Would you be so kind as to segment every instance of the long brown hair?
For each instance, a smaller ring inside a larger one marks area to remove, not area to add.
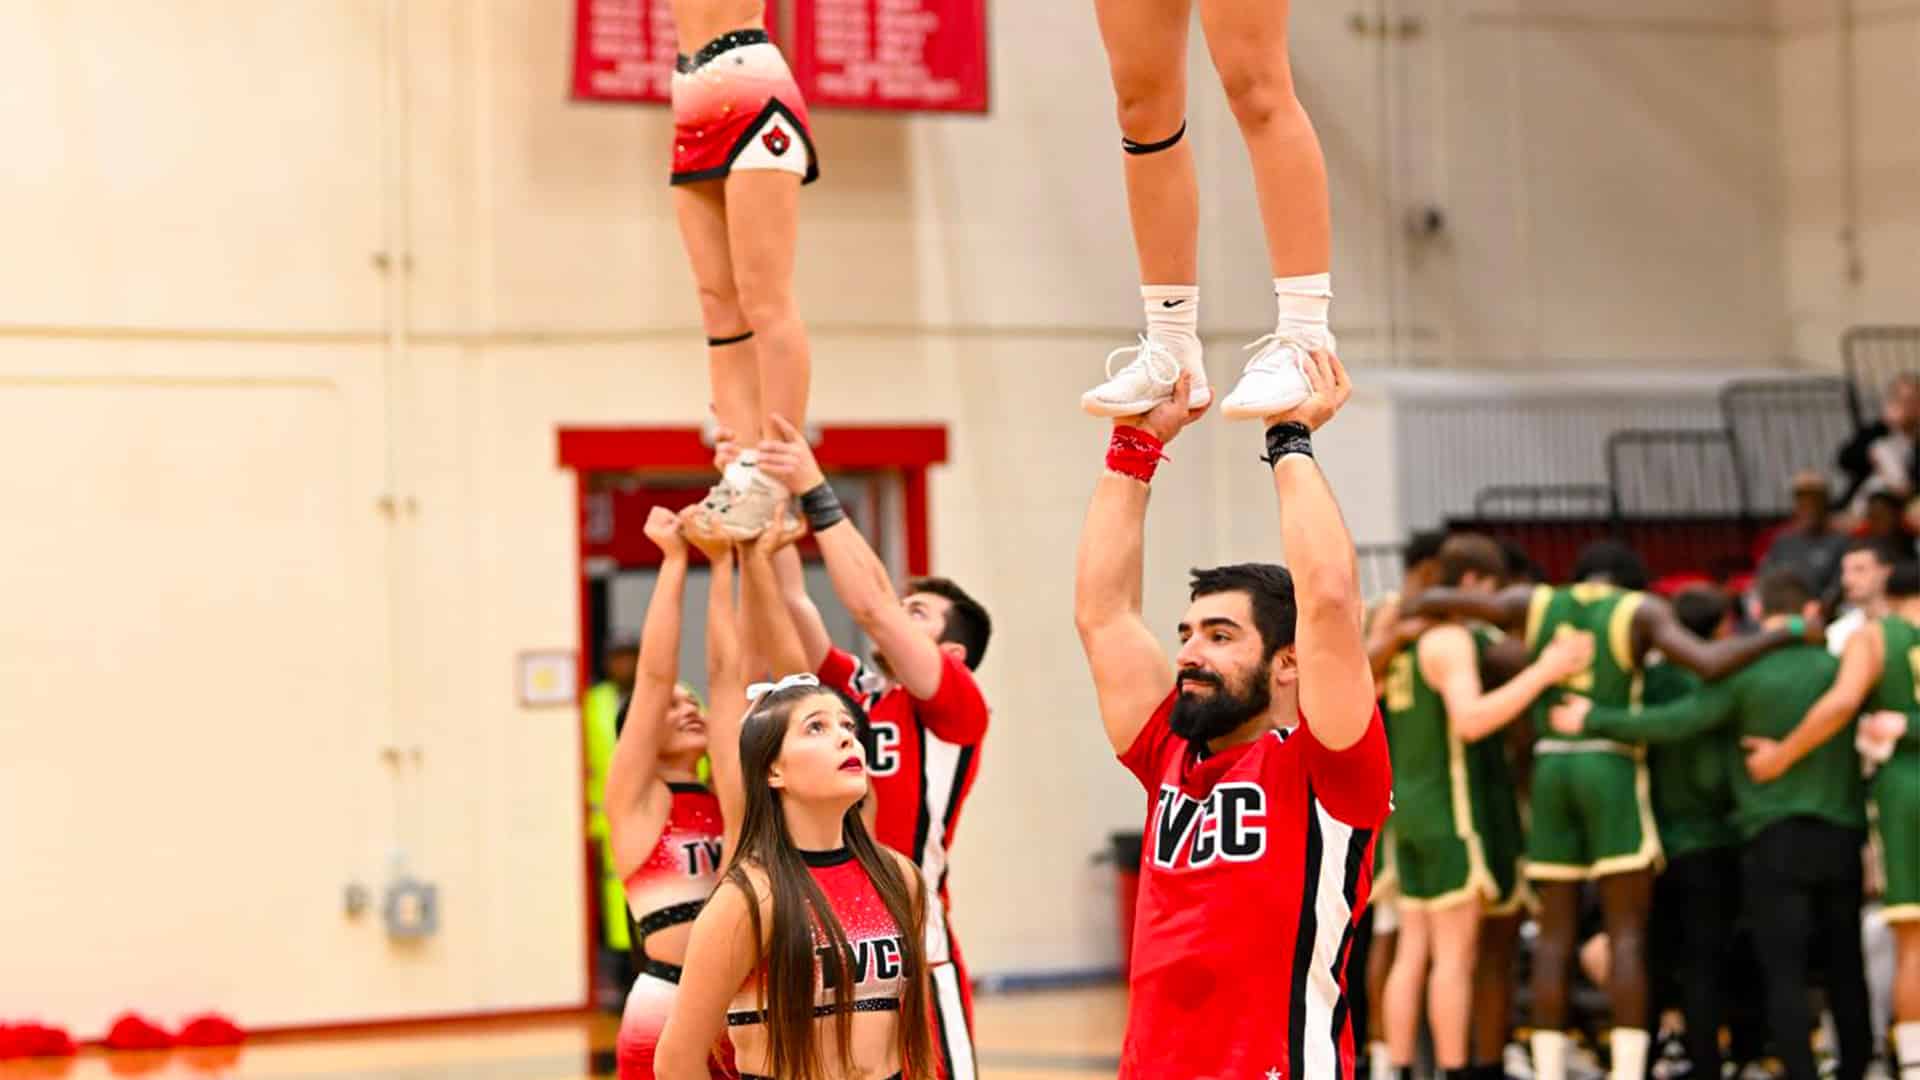
[[[753,863],[766,873],[772,894],[772,927],[760,956],[759,1006],[765,1012],[769,1051],[767,1071],[783,1080],[827,1080],[829,1074],[815,1019],[816,965],[832,964],[838,969],[818,973],[834,992],[834,1054],[840,1074],[854,1071],[852,1039],[854,981],[849,966],[849,944],[842,926],[791,838],[782,807],[783,793],[768,784],[771,769],[780,756],[793,709],[802,701],[825,694],[848,700],[819,685],[803,684],[774,689],[756,702],[741,725],[741,768],[746,804],[738,845],[725,877],[745,894],[755,942],[763,937],[759,897],[744,868]],[[901,1072],[909,1080],[934,1077],[924,939],[926,893],[924,883],[916,896],[894,858],[877,844],[864,827],[857,803],[843,815],[843,837],[900,930],[904,978],[897,1027]],[[832,948],[817,953],[814,934],[817,925]]]

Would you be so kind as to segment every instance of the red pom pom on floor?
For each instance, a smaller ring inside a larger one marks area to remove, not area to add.
[[[29,1023],[13,1027],[6,1031],[4,1038],[0,1038],[0,1057],[33,1058],[54,1058],[73,1057],[77,1052],[76,1044],[64,1029]]]
[[[173,1036],[144,1017],[134,1013],[127,1013],[116,1019],[104,1041],[108,1049],[130,1051],[170,1049],[174,1044]]]
[[[177,1045],[201,1047],[228,1046],[240,1044],[245,1040],[245,1033],[229,1019],[218,1014],[211,1013],[189,1020],[176,1039]]]

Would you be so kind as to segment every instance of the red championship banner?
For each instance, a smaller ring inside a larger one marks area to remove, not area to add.
[[[671,81],[678,52],[670,0],[576,0],[575,48],[573,62],[573,98],[590,101],[664,103],[671,100]],[[778,40],[774,5],[770,4],[765,16],[770,35]]]
[[[989,105],[986,0],[795,0],[795,38],[790,59],[808,106],[985,113]]]

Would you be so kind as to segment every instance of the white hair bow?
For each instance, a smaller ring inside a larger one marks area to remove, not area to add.
[[[820,685],[816,676],[810,673],[801,673],[784,677],[773,683],[764,682],[751,684],[745,691],[750,707],[755,704],[763,697],[771,693],[797,686],[811,686],[816,687]]]

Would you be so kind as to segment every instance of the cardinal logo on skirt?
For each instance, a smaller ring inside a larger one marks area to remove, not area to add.
[[[790,136],[781,128],[776,127],[768,130],[762,136],[762,142],[773,155],[782,156],[789,148],[791,141]]]

